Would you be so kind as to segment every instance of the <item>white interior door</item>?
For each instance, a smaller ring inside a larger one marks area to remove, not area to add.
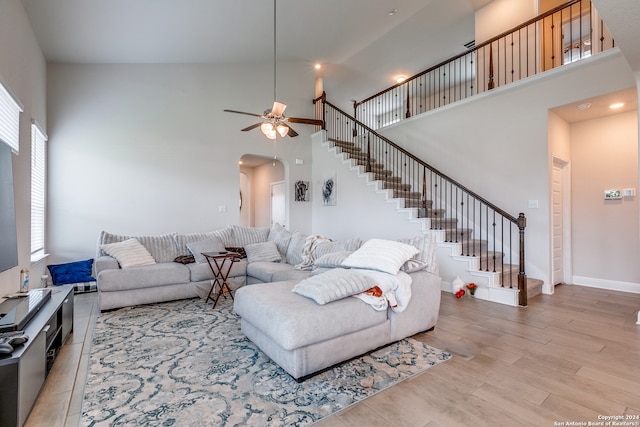
[[[285,227],[289,227],[286,223],[286,190],[284,180],[279,182],[275,182],[271,184],[271,225],[278,223]]]
[[[570,262],[571,255],[570,246],[570,187],[569,168],[568,163],[559,159],[555,158],[553,162],[552,183],[552,252],[553,256],[552,263],[552,285],[570,282],[571,273]]]

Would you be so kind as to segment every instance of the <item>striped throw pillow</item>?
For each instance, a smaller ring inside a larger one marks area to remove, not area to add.
[[[256,243],[245,246],[245,251],[247,255],[247,260],[249,263],[256,262],[281,262],[282,257],[274,241],[268,241],[266,242]]]
[[[292,290],[300,295],[313,299],[318,304],[323,305],[349,296],[354,295],[376,286],[375,280],[368,276],[360,274],[351,270],[343,269],[333,269],[326,272],[312,276],[303,280],[294,286]]]
[[[120,242],[101,245],[100,248],[109,255],[116,259],[122,268],[138,267],[157,264],[156,262],[147,249],[135,238],[133,238]]]

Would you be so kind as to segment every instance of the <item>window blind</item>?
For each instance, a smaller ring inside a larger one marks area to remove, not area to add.
[[[41,258],[45,255],[45,201],[46,179],[46,145],[47,137],[34,122],[31,128],[32,135],[31,142],[31,256],[32,262]]]
[[[15,155],[19,153],[19,116],[23,109],[5,87],[5,86],[0,83],[0,139],[10,146]]]

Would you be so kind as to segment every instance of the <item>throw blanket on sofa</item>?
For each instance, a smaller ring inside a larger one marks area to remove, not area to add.
[[[352,296],[360,299],[371,306],[376,310],[383,311],[389,307],[396,312],[401,312],[405,310],[411,297],[411,287],[412,279],[407,273],[400,271],[395,276],[391,274],[374,270],[362,269],[352,270],[371,278],[376,282],[376,286],[366,291]]]
[[[314,265],[314,260],[312,252],[314,248],[318,243],[325,242],[330,242],[331,240],[321,235],[311,235],[306,238],[304,246],[302,252],[302,263],[296,265],[294,268],[298,270],[311,270]]]

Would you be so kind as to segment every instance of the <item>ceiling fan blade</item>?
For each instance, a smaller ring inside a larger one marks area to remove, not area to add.
[[[324,124],[323,120],[314,119],[302,118],[289,117],[285,119],[289,122],[294,123],[308,124],[311,125],[321,126]]]
[[[248,115],[256,117],[260,117],[262,118],[263,116],[259,114],[257,114],[245,112],[234,110],[225,109],[224,112],[227,112],[241,114]]]
[[[242,131],[249,131],[260,126],[261,126],[262,123],[258,123],[247,127],[243,129],[240,130]]]
[[[287,106],[284,104],[277,101],[274,101],[273,106],[271,110],[271,114],[275,117],[282,117],[285,110]]]
[[[287,135],[290,137],[294,137],[298,136],[298,134],[294,129],[287,125],[286,125],[289,129]]]

